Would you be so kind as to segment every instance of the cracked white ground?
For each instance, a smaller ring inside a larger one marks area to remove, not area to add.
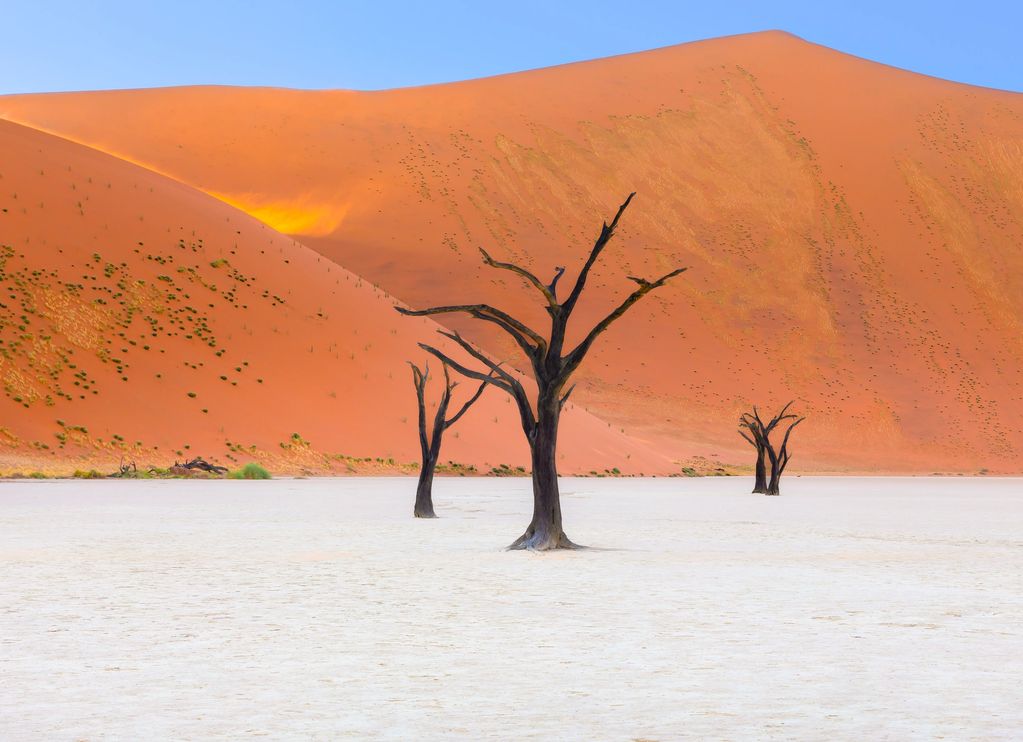
[[[438,479],[434,488],[439,521],[413,520],[414,479],[277,480],[266,482],[7,482],[0,484],[0,736],[3,740],[288,738],[829,739],[1019,739],[1023,721],[1023,480],[950,478],[790,478],[780,499],[751,495],[749,479],[564,479],[565,532],[577,542],[602,549],[541,555],[500,550],[525,530],[531,505],[527,479]]]

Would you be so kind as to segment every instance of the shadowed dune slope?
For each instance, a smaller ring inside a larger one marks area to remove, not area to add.
[[[415,306],[486,299],[540,324],[544,316],[534,298],[508,276],[480,267],[477,246],[522,262],[545,277],[564,264],[571,280],[600,224],[630,190],[639,192],[580,309],[582,327],[631,287],[621,273],[653,277],[682,264],[692,268],[608,332],[582,370],[578,402],[632,435],[686,455],[749,456],[733,425],[739,411],[755,401],[768,408],[794,397],[810,418],[797,433],[795,469],[1020,472],[1023,443],[1023,96],[940,81],[851,57],[775,31],[696,43],[638,54],[454,84],[380,92],[191,88],[7,97],[0,99],[0,115],[73,138],[158,170],[239,207]],[[507,339],[457,319],[444,319],[496,354],[519,363]]]
[[[415,342],[435,338],[435,323],[399,317],[391,296],[257,220],[190,187],[86,147],[8,122],[0,122],[0,453],[0,471],[29,466],[60,472],[71,459],[112,470],[121,455],[162,466],[188,455],[210,455],[227,464],[261,458],[282,470],[345,468],[363,463],[324,457],[325,452],[410,462],[418,459],[414,393],[405,359],[421,357]],[[511,404],[491,390],[449,434],[442,458],[480,467],[525,464],[527,457]],[[602,469],[613,457],[624,471],[667,471],[675,468],[669,459],[573,406],[569,411],[563,461],[566,472]]]

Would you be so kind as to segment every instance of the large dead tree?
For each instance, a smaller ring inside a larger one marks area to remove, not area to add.
[[[474,395],[466,401],[456,414],[450,418],[446,417],[454,389],[458,383],[451,381],[447,363],[443,363],[444,389],[438,403],[433,422],[432,432],[428,431],[425,392],[429,377],[429,364],[422,370],[410,361],[418,405],[418,427],[422,458],[422,462],[414,507],[414,516],[418,518],[435,518],[432,496],[432,484],[439,457],[444,432],[458,421],[479,398],[488,384],[482,383]]]
[[[787,447],[792,430],[806,418],[786,412],[793,403],[789,401],[778,414],[765,423],[759,415],[757,408],[753,407],[752,413],[745,413],[739,418],[740,434],[757,449],[756,478],[753,492],[776,496],[780,494],[780,479],[790,459]],[[776,448],[769,437],[782,421],[793,420],[786,429],[780,448]],[[765,457],[769,460],[771,469],[770,480],[766,481],[766,466]]]
[[[622,303],[601,320],[573,348],[565,349],[567,328],[594,265],[615,232],[621,217],[635,195],[630,194],[609,224],[605,222],[568,296],[563,301],[558,298],[558,284],[565,271],[565,267],[557,267],[553,277],[547,284],[528,270],[515,264],[497,261],[481,248],[484,263],[490,267],[511,272],[519,276],[543,297],[551,321],[549,333],[543,335],[507,313],[487,304],[473,304],[441,306],[418,310],[396,308],[403,314],[417,316],[463,313],[497,326],[511,337],[529,360],[529,369],[537,387],[536,398],[532,400],[516,375],[496,363],[455,333],[440,331],[442,335],[454,341],[470,356],[489,370],[489,375],[457,362],[435,347],[420,343],[422,348],[448,364],[460,374],[500,388],[512,397],[517,405],[523,430],[531,451],[533,499],[533,516],[528,528],[509,548],[537,550],[576,548],[563,530],[556,460],[556,453],[560,415],[572,391],[568,383],[597,338],[644,296],[686,270],[682,267],[653,280],[628,276],[638,287]]]

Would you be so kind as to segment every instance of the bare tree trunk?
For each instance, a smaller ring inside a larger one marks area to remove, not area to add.
[[[770,463],[770,479],[764,494],[771,496],[776,496],[780,495],[780,484],[781,468],[779,459],[773,446],[768,442],[767,451]]]
[[[432,498],[432,484],[437,461],[437,456],[431,453],[430,457],[424,458],[419,477],[413,515],[417,518],[436,518]]]
[[[419,518],[436,518],[432,498],[432,485],[437,463],[439,458],[445,427],[444,417],[446,412],[450,396],[450,387],[448,387],[440,402],[433,432],[428,445],[423,451],[422,463],[414,509],[414,517]]]
[[[768,489],[766,470],[765,452],[763,448],[758,448],[757,453],[757,458],[755,468],[755,486],[752,493],[757,494],[762,494],[767,493]]]
[[[531,448],[533,498],[533,517],[525,533],[511,545],[509,549],[547,550],[561,548],[579,548],[568,539],[563,530],[559,485],[556,461],[556,450],[560,411],[560,401],[555,397],[541,403],[540,419],[536,423],[535,432],[530,442]]]

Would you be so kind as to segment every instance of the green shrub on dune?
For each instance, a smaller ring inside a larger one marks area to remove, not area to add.
[[[251,480],[262,479],[271,479],[271,474],[263,467],[256,463],[248,463],[240,469],[230,472],[228,476],[233,479],[247,479]]]

